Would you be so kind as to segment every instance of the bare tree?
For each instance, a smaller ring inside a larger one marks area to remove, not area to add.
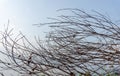
[[[6,62],[1,59],[1,63],[5,65],[6,67],[15,71],[21,74],[22,75],[29,75],[33,76],[34,75],[38,76],[43,74],[47,76],[75,76],[76,73],[87,76],[96,75],[102,75],[102,73],[100,72],[107,73],[111,71],[107,70],[110,68],[119,67],[120,63],[120,49],[119,51],[120,43],[120,28],[117,24],[113,23],[110,19],[103,15],[99,13],[94,11],[94,15],[87,13],[86,12],[79,9],[62,9],[58,11],[67,11],[73,13],[69,15],[62,15],[57,18],[51,18],[54,22],[40,24],[37,24],[37,26],[46,25],[50,26],[53,30],[49,32],[47,36],[45,41],[41,41],[39,38],[35,38],[36,44],[31,43],[25,36],[21,33],[16,36],[12,35],[12,30],[8,27],[2,34],[2,43],[4,47],[5,51],[5,52],[1,51],[1,53],[5,55],[10,59]],[[5,69],[7,68],[2,68]]]

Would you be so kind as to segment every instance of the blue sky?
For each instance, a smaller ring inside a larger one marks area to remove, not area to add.
[[[4,26],[2,25],[7,24],[7,21],[10,20],[10,25],[14,27],[15,29],[15,30],[19,31],[19,30],[21,31],[30,37],[36,35],[40,35],[42,38],[43,34],[42,31],[46,31],[49,29],[45,27],[39,28],[31,25],[34,24],[39,23],[43,23],[48,21],[47,17],[55,17],[60,14],[56,10],[63,8],[77,8],[89,11],[94,10],[106,15],[109,15],[112,19],[117,20],[119,20],[120,18],[120,11],[119,7],[120,3],[120,0],[0,0],[0,26]]]

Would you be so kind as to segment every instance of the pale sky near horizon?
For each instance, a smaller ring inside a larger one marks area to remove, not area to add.
[[[89,11],[94,10],[99,12],[103,14],[109,15],[112,19],[119,20],[120,18],[119,16],[120,12],[119,5],[120,7],[120,0],[0,0],[0,26],[2,26],[7,23],[8,19],[10,21],[10,25],[14,27],[18,31],[22,31],[22,32],[31,36],[34,35],[38,35],[38,34],[42,36],[43,34],[41,32],[49,29],[45,28],[39,28],[35,26],[32,26],[32,24],[43,23],[43,22],[47,22],[47,17],[55,17],[57,16],[59,12],[56,11],[56,10],[64,8],[76,8],[85,10]]]

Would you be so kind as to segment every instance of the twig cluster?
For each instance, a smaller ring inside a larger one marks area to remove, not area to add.
[[[36,44],[30,42],[30,40],[28,39],[21,33],[15,37],[14,35],[14,38],[12,34],[12,30],[6,29],[4,33],[2,34],[3,38],[2,43],[6,51],[4,52],[1,51],[1,53],[6,55],[9,59],[8,63],[2,60],[0,61],[8,68],[9,68],[18,72],[21,74],[26,75],[39,75],[43,74],[47,76],[60,76],[58,75],[65,76],[63,75],[74,76],[76,72],[77,73],[79,74],[88,76],[93,75],[101,75],[101,71],[104,73],[108,73],[109,71],[108,69],[111,67],[115,67],[120,65],[120,27],[114,23],[109,19],[105,16],[97,12],[93,15],[90,14],[78,9],[60,9],[63,11],[68,11],[73,13],[73,15],[62,15],[57,17],[59,18],[53,18],[51,19],[55,22],[41,24],[39,25],[46,25],[50,26],[53,30],[46,36],[46,40],[44,42],[39,39],[40,38],[35,38]]]

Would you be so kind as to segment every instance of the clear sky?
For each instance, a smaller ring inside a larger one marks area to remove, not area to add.
[[[43,28],[39,28],[31,25],[33,24],[46,22],[49,21],[45,18],[50,17],[55,17],[57,16],[59,12],[55,11],[62,8],[77,8],[89,11],[94,10],[100,12],[100,13],[109,15],[111,18],[116,20],[120,19],[120,7],[119,9],[120,4],[120,0],[0,0],[0,26],[4,26],[2,25],[7,24],[7,21],[10,20],[10,22],[11,26],[15,27],[16,30],[20,30],[24,33],[30,36],[37,35],[39,35],[38,34],[42,36],[43,35],[42,32],[47,30],[49,29],[45,27]]]

